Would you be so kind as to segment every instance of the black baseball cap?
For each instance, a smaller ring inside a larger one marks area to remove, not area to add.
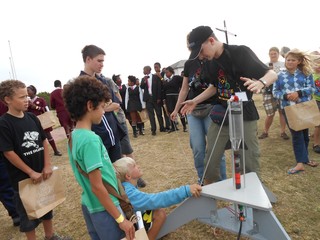
[[[212,35],[213,31],[209,26],[200,26],[196,28],[195,28],[190,32],[188,40],[188,47],[191,51],[191,53],[189,59],[190,60],[197,58],[201,50],[202,44]]]

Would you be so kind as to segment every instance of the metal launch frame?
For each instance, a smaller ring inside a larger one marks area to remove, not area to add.
[[[232,154],[233,166],[233,177],[222,181],[207,185],[202,188],[201,196],[198,198],[191,197],[187,199],[171,212],[167,217],[166,221],[163,226],[156,239],[158,239],[175,230],[181,226],[193,220],[195,220],[243,236],[259,240],[286,240],[291,239],[273,212],[270,201],[276,201],[275,197],[260,181],[255,172],[246,173],[236,176],[238,170],[236,168],[240,161],[234,159],[236,155]],[[242,100],[228,102],[229,124],[229,132],[232,149],[232,153],[241,151],[240,146],[242,143],[242,151],[244,151],[243,118]],[[218,209],[217,201],[225,201],[231,205],[228,207]],[[242,163],[244,169],[245,161],[244,154],[242,154]]]

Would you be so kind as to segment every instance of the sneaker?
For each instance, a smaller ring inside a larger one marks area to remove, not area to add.
[[[19,226],[20,224],[20,219],[17,215],[17,217],[13,217],[12,220],[13,222],[13,226]]]
[[[62,153],[58,151],[57,151],[53,153],[55,154],[53,155],[58,156],[62,156]]]
[[[288,140],[289,139],[288,135],[284,132],[282,134],[281,132],[281,136],[280,134],[281,138],[283,138],[284,140]]]
[[[175,129],[171,129],[166,132],[168,133],[170,133],[178,130]]]
[[[263,132],[258,138],[260,139],[264,139],[268,137],[268,133]]]
[[[313,147],[313,151],[317,153],[320,153],[320,145],[314,145]]]
[[[50,237],[45,237],[44,240],[72,240],[72,238],[63,236],[59,236],[59,235],[55,233]]]
[[[146,182],[141,178],[139,178],[137,182],[137,186],[140,188],[142,188],[146,187]]]

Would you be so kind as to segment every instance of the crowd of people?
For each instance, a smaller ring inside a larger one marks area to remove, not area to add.
[[[229,127],[213,116],[218,111],[226,111],[228,103],[233,96],[243,96],[244,151],[246,162],[244,170],[241,161],[240,169],[246,173],[255,172],[260,177],[259,141],[269,137],[269,130],[276,112],[280,113],[280,137],[285,140],[291,139],[285,131],[287,126],[291,134],[293,152],[296,159],[296,166],[288,170],[288,174],[296,174],[305,170],[304,166],[318,167],[318,162],[309,159],[308,153],[309,135],[308,129],[297,131],[290,128],[284,107],[315,99],[320,109],[320,53],[314,51],[311,55],[297,49],[271,47],[269,51],[270,62],[263,63],[249,47],[224,44],[219,40],[209,26],[198,26],[187,35],[188,48],[191,53],[184,66],[183,74],[177,76],[171,66],[161,69],[161,63],[154,63],[154,75],[150,66],[144,66],[142,79],[132,75],[127,77],[127,84],[123,84],[120,74],[108,78],[102,75],[105,54],[104,50],[94,45],[87,45],[82,50],[83,69],[79,76],[63,85],[58,79],[54,83],[55,90],[50,94],[50,107],[56,111],[60,124],[64,129],[69,142],[68,155],[75,179],[82,188],[81,205],[83,216],[91,239],[134,239],[135,225],[126,219],[117,197],[109,193],[103,183],[107,182],[119,193],[118,176],[135,210],[143,212],[144,222],[149,239],[155,239],[165,221],[166,215],[162,208],[176,204],[191,196],[200,197],[201,186],[226,179],[225,149],[228,149]],[[20,225],[20,231],[25,232],[28,240],[36,239],[35,229],[42,221],[46,240],[71,239],[55,234],[53,227],[53,211],[49,212],[39,219],[29,219],[19,196],[18,182],[29,177],[36,184],[49,178],[52,173],[50,156],[48,147],[50,144],[56,157],[63,155],[58,149],[51,134],[52,128],[43,129],[37,116],[49,110],[44,98],[37,96],[37,88],[32,85],[27,86],[19,80],[7,80],[0,83],[1,114],[0,123],[0,198],[16,226]],[[189,131],[190,144],[199,183],[158,193],[150,194],[140,191],[146,184],[142,178],[142,172],[135,160],[130,140],[127,121],[132,129],[133,140],[146,134],[144,113],[147,112],[150,123],[150,135],[156,136],[157,132],[170,133],[178,130],[178,115],[184,132]],[[258,136],[258,125],[259,115],[253,97],[254,93],[261,93],[266,114],[263,132]],[[320,154],[320,126],[315,126],[313,151]],[[286,62],[278,61],[281,54]]]

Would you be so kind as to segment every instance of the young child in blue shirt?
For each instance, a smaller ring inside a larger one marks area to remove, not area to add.
[[[136,187],[138,179],[142,176],[142,172],[139,167],[133,159],[128,157],[124,157],[113,163],[118,173],[126,193],[135,211],[141,211],[143,214],[143,218],[149,240],[155,239],[164,223],[166,218],[166,214],[163,208],[165,208],[181,202],[187,198],[192,196],[199,197],[202,189],[200,185],[197,184],[182,186],[178,188],[156,193],[148,193],[142,192]]]
[[[125,237],[129,240],[134,239],[135,231],[133,223],[124,218],[117,198],[110,194],[104,186],[102,182],[107,182],[119,192],[117,178],[112,164],[107,151],[100,137],[92,131],[92,124],[99,124],[107,106],[106,102],[110,100],[110,94],[106,86],[95,78],[87,75],[83,75],[67,83],[64,87],[63,96],[66,107],[69,112],[71,117],[76,123],[75,128],[71,134],[68,152],[70,163],[76,179],[82,190],[81,200],[82,210],[87,227],[88,232],[91,238],[97,240],[111,240],[120,239]],[[80,170],[86,173],[81,174]]]

